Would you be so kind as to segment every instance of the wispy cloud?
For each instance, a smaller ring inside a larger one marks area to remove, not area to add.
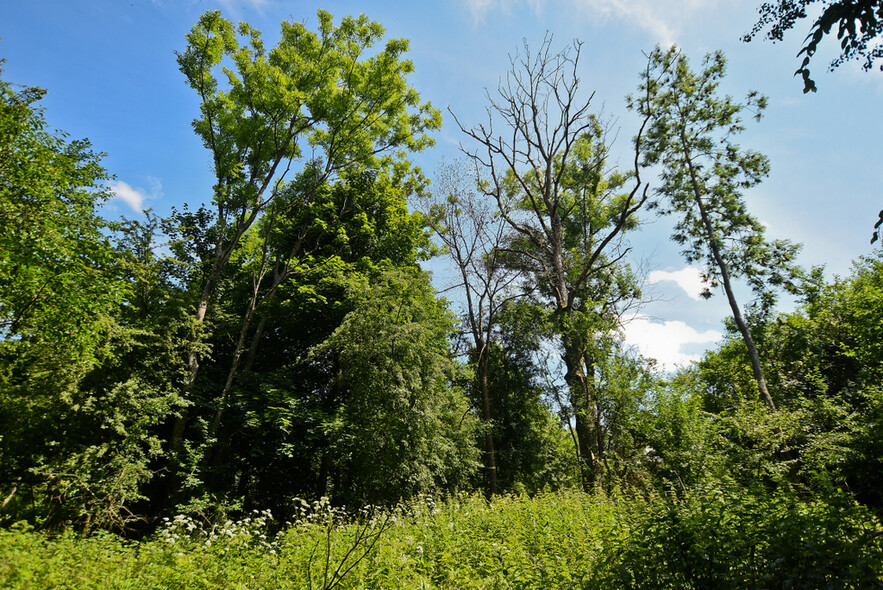
[[[152,188],[148,191],[140,187],[133,187],[127,183],[122,181],[111,181],[108,185],[112,193],[112,199],[117,199],[123,201],[133,210],[140,213],[145,209],[144,202],[151,199],[157,199],[162,197],[162,188],[160,180],[152,177],[148,177],[148,182]]]
[[[626,342],[637,347],[643,356],[656,359],[663,370],[671,370],[688,365],[699,360],[701,355],[686,353],[681,350],[687,345],[694,344],[712,344],[719,341],[724,336],[719,332],[710,329],[702,333],[681,321],[655,321],[649,317],[641,314],[636,314],[632,319],[625,323],[624,327]]]
[[[554,4],[543,0],[462,0],[475,23],[484,22],[492,12],[509,12],[514,5],[526,4],[537,14],[554,9],[563,10],[588,22],[597,21],[603,22],[609,19],[626,21],[650,33],[656,41],[662,44],[671,44],[675,42],[678,35],[700,11],[710,10],[718,0],[563,0]]]
[[[701,0],[569,0],[586,17],[592,20],[614,19],[629,22],[635,26],[648,32],[661,44],[669,45],[674,43],[680,30],[690,19],[690,15],[712,3]]]
[[[254,10],[261,14],[272,4],[272,0],[218,0],[218,2],[225,13],[239,19],[243,10],[250,9]]]
[[[692,267],[685,267],[684,269],[676,271],[668,271],[654,270],[649,273],[648,279],[651,284],[667,281],[675,282],[687,295],[696,300],[702,300],[701,294],[708,287],[703,281],[699,270]]]
[[[489,14],[493,12],[507,12],[509,7],[512,3],[505,0],[461,0],[470,14],[473,23],[477,24],[485,21]]]

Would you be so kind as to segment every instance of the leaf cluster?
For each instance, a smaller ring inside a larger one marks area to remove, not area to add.
[[[821,14],[813,23],[797,56],[804,55],[802,62],[795,74],[802,77],[804,84],[804,92],[815,92],[817,88],[809,69],[810,62],[825,37],[831,34],[836,24],[836,36],[840,44],[840,55],[830,63],[829,69],[833,69],[848,61],[859,59],[865,60],[861,67],[866,71],[871,70],[883,54],[878,39],[883,31],[883,3],[878,0],[822,0]],[[798,21],[807,17],[807,8],[820,0],[777,0],[773,2],[764,2],[758,9],[760,17],[750,32],[743,36],[744,41],[749,42],[757,35],[765,31],[765,36],[773,42],[782,40],[786,32],[794,27]]]

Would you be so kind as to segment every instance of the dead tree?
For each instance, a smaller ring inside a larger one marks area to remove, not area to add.
[[[577,41],[561,52],[553,52],[551,35],[546,37],[536,53],[525,44],[522,54],[511,57],[511,68],[493,96],[489,91],[488,122],[469,128],[458,120],[459,127],[478,147],[464,150],[489,180],[482,190],[493,202],[512,235],[505,245],[506,263],[522,272],[547,299],[559,334],[566,381],[574,416],[584,487],[592,488],[601,468],[601,428],[594,379],[594,337],[612,329],[611,315],[615,315],[615,302],[638,295],[638,288],[627,280],[623,260],[628,251],[623,239],[624,232],[638,225],[636,214],[649,197],[647,187],[641,182],[637,153],[646,119],[636,137],[634,169],[624,174],[606,169],[609,149],[607,128],[590,110],[593,95],[583,95],[578,72],[581,43]]]

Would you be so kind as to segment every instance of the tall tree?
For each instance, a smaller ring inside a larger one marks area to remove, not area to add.
[[[111,225],[99,216],[98,207],[110,195],[103,183],[110,177],[87,140],[69,140],[62,134],[49,132],[39,101],[46,91],[32,87],[20,87],[0,79],[0,433],[0,493],[3,518],[30,518],[46,526],[72,521],[85,529],[95,526],[123,528],[135,519],[131,504],[143,496],[143,485],[152,478],[151,464],[161,448],[153,430],[170,412],[177,396],[158,382],[163,379],[127,365],[135,349],[147,349],[146,331],[126,317],[126,309],[138,298],[127,276],[128,256],[114,249],[108,236]],[[150,353],[155,359],[167,353],[163,346],[154,346]]]
[[[64,135],[48,133],[43,112],[38,103],[47,91],[36,87],[22,87],[0,80],[0,286],[0,340],[12,339],[62,341],[88,355],[99,336],[91,319],[108,309],[123,292],[122,282],[111,280],[108,270],[113,264],[113,250],[104,233],[108,225],[97,213],[97,207],[110,195],[103,183],[110,177],[100,162],[102,154],[94,153],[88,140],[67,141]]]
[[[484,425],[485,450],[484,454],[487,490],[492,496],[498,492],[496,455],[494,446],[492,406],[489,389],[489,364],[497,312],[503,301],[505,291],[518,276],[502,264],[501,253],[506,231],[505,220],[495,214],[495,209],[491,202],[478,196],[480,180],[475,169],[464,162],[440,166],[432,191],[421,204],[425,206],[425,217],[441,242],[454,265],[459,287],[465,299],[464,320],[471,339],[470,349],[480,397],[481,414]]]
[[[500,84],[496,98],[491,98],[488,124],[470,128],[460,125],[462,130],[480,146],[469,154],[485,170],[489,180],[485,187],[487,196],[496,200],[498,211],[514,234],[506,247],[510,263],[522,270],[541,288],[557,321],[571,404],[574,409],[580,459],[586,487],[591,487],[600,468],[599,416],[592,372],[594,364],[592,341],[596,334],[611,329],[610,312],[637,292],[620,271],[627,250],[622,240],[625,231],[636,226],[636,214],[649,196],[640,179],[636,155],[633,173],[607,175],[606,160],[608,151],[605,128],[590,111],[591,97],[582,95],[578,71],[581,43],[575,42],[571,48],[555,53],[549,36],[535,53],[525,46],[523,55],[514,57],[505,81]]]
[[[719,96],[718,86],[725,73],[725,58],[720,52],[706,55],[701,72],[692,72],[687,59],[676,46],[667,50],[657,49],[651,53],[637,94],[629,97],[629,107],[651,120],[642,151],[644,165],[662,165],[661,185],[656,191],[657,200],[653,204],[664,214],[678,215],[673,239],[682,246],[686,261],[704,263],[703,279],[712,286],[722,285],[732,312],[734,321],[747,347],[759,393],[772,410],[776,409],[764,376],[757,346],[734,294],[733,278],[744,277],[760,297],[769,299],[773,286],[789,286],[797,273],[793,263],[798,247],[786,241],[767,241],[763,225],[748,212],[741,192],[759,183],[769,172],[769,162],[763,154],[741,148],[733,142],[733,136],[743,130],[741,115],[747,110],[759,119],[766,104],[765,98],[752,92],[744,103],[735,102],[730,96]]]
[[[317,186],[343,169],[394,166],[400,175],[407,175],[411,166],[400,156],[404,150],[420,151],[433,142],[426,132],[440,127],[440,114],[427,103],[421,105],[418,93],[406,83],[414,65],[402,57],[408,48],[407,40],[389,40],[384,48],[371,54],[371,47],[383,37],[383,26],[364,17],[346,17],[335,27],[329,12],[318,11],[319,32],[311,32],[301,23],[282,22],[280,41],[268,52],[258,31],[243,22],[236,28],[216,10],[205,13],[187,36],[188,47],[178,55],[179,67],[201,99],[200,116],[192,125],[211,154],[216,181],[213,191],[214,218],[213,243],[205,261],[208,269],[197,286],[195,325],[203,323],[224,269],[246,232],[280,194],[287,174],[306,154]],[[178,453],[183,447],[186,414],[175,422],[170,447]],[[193,387],[199,368],[199,348],[195,342],[189,357],[188,389]]]
[[[883,51],[879,38],[883,32],[883,0],[776,0],[772,2],[764,2],[759,8],[759,19],[750,32],[743,36],[744,41],[749,42],[759,33],[766,31],[766,37],[774,42],[782,40],[785,32],[793,28],[798,21],[807,17],[807,7],[821,2],[823,6],[821,14],[815,21],[805,39],[805,44],[798,53],[805,55],[795,75],[801,75],[804,82],[804,93],[817,91],[816,85],[810,74],[809,65],[821,42],[837,26],[836,37],[840,41],[841,53],[830,64],[831,70],[852,59],[864,59],[862,67],[865,71],[871,70],[877,61],[883,58]],[[883,63],[880,68],[883,72]]]

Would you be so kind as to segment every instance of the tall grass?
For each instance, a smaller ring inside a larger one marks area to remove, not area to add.
[[[305,506],[300,516],[271,535],[270,529],[281,526],[265,513],[211,525],[182,516],[167,521],[151,539],[127,543],[106,533],[83,538],[70,533],[52,537],[20,525],[0,532],[0,588],[49,588],[154,589],[181,588],[400,588],[404,589],[553,588],[883,588],[883,529],[872,513],[836,494],[822,501],[786,493],[706,488],[683,497],[611,498],[573,492],[498,498],[491,502],[473,494],[438,501],[424,497],[388,511],[367,509],[354,517],[320,502]]]

